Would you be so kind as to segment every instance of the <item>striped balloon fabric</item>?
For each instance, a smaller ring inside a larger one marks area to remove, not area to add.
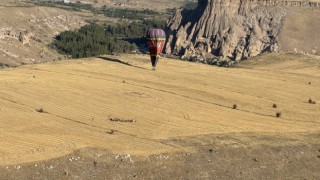
[[[159,56],[163,50],[165,43],[166,39],[166,35],[165,32],[161,29],[149,29],[147,32],[146,36],[150,54],[151,58],[151,60],[152,66],[154,71],[156,66],[156,65],[159,59]]]
[[[164,31],[161,29],[149,29],[146,35],[148,45],[150,54],[151,56],[155,56],[160,55],[164,47],[166,39],[166,35]]]

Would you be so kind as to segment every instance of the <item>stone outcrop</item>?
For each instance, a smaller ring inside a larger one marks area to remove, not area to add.
[[[193,59],[197,58],[204,59],[219,56],[228,59],[238,61],[267,52],[277,52],[281,50],[281,43],[279,43],[279,37],[288,11],[297,8],[320,8],[320,3],[314,2],[288,1],[260,0],[199,0],[197,9],[191,10],[177,10],[173,17],[167,21],[167,25],[168,41],[165,49],[167,54],[173,54],[180,55],[184,58],[189,59]]]
[[[29,32],[28,31],[23,29],[5,28],[1,28],[0,31],[0,39],[11,38],[15,39],[25,45],[29,45],[30,44],[30,40],[33,36],[33,34]]]

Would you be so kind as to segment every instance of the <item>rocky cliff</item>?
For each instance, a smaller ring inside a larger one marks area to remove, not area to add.
[[[166,54],[173,54],[182,55],[182,58],[191,59],[200,59],[204,61],[213,57],[218,56],[238,61],[247,58],[258,55],[265,52],[276,52],[286,48],[286,35],[280,34],[283,32],[294,34],[299,32],[299,30],[294,32],[284,30],[284,27],[290,27],[294,25],[294,18],[288,23],[287,18],[289,13],[297,11],[302,9],[309,12],[313,11],[314,22],[309,23],[307,29],[313,29],[320,24],[320,2],[286,1],[262,0],[199,0],[197,8],[193,10],[177,10],[173,17],[167,23],[168,41],[166,47]],[[314,31],[313,38],[311,38],[313,42],[313,46],[306,50],[302,48],[304,43],[298,42],[304,39],[297,39],[298,43],[292,47],[287,51],[299,51],[308,53],[319,54],[320,43],[320,31]],[[299,24],[297,28],[300,26],[306,29],[305,24]],[[299,13],[303,16],[306,13]],[[290,14],[294,17],[294,12]],[[305,18],[313,18],[309,16]],[[282,43],[279,39],[282,39]],[[300,32],[305,33],[306,31]]]

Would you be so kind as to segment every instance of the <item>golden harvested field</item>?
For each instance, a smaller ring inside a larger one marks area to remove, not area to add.
[[[237,136],[234,140],[226,139],[220,142],[231,147],[244,146],[248,147],[259,145],[263,141],[249,139],[241,135],[248,134],[256,136],[263,135],[278,137],[289,137],[299,143],[305,142],[319,144],[320,140],[316,138],[307,138],[309,134],[320,134],[320,68],[312,63],[301,61],[299,56],[295,58],[283,56],[282,61],[270,63],[257,69],[250,63],[242,68],[223,68],[162,58],[159,63],[156,71],[150,71],[149,57],[145,55],[123,55],[121,56],[106,56],[102,58],[62,61],[0,70],[0,165],[6,165],[44,160],[65,155],[78,149],[87,147],[100,148],[113,153],[123,154],[144,155],[182,151],[193,152],[192,148],[177,144],[171,139],[185,139],[208,135],[213,136],[225,134]],[[286,145],[294,142],[274,141],[275,146]],[[281,118],[275,118],[276,112],[281,112]],[[307,103],[310,97],[316,104]],[[272,108],[273,104],[277,104],[277,108]],[[238,109],[232,108],[235,103]]]

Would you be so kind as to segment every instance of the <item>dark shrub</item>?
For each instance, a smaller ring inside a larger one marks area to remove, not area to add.
[[[237,105],[235,103],[232,108],[233,109],[237,109]]]

